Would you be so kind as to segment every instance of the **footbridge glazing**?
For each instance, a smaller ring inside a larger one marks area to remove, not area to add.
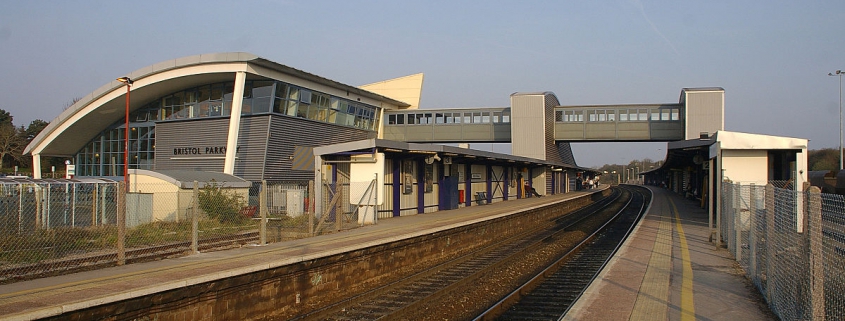
[[[559,106],[554,108],[554,141],[581,142],[619,141],[634,142],[661,142],[683,140],[685,135],[684,106],[677,104],[652,104],[646,105]],[[507,107],[501,108],[399,110],[385,111],[384,138],[390,140],[424,143],[511,143],[511,108]]]
[[[398,141],[428,143],[462,143],[466,142],[503,143],[511,142],[511,122],[510,107],[504,108],[447,109],[385,110],[384,139]]]

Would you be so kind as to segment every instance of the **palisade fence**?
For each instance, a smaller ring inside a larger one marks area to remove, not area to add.
[[[758,290],[764,295],[771,310],[782,320],[845,320],[845,198],[841,195],[819,193],[818,187],[811,187],[804,192],[774,187],[773,183],[766,186],[733,184],[728,182],[722,184],[721,227],[722,239]]]
[[[314,213],[314,181],[288,182],[253,182],[249,188],[236,188],[213,182],[193,182],[193,188],[182,188],[172,184],[153,184],[133,183],[128,193],[123,182],[77,183],[34,182],[0,185],[0,283],[4,283],[103,267],[187,255],[200,252],[277,242],[329,233],[359,227],[358,205],[350,205],[349,195],[361,195],[362,191],[350,190],[349,184],[322,184],[324,213]],[[377,197],[372,193],[362,192],[367,197]],[[360,204],[368,200],[354,200]]]

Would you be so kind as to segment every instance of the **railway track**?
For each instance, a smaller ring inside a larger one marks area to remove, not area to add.
[[[88,254],[73,258],[68,258],[8,268],[0,269],[0,283],[15,280],[25,280],[95,269],[117,264],[117,255],[113,250],[109,253],[95,254]],[[136,263],[180,256],[190,251],[191,247],[191,241],[175,242],[167,244],[130,249],[126,250],[125,258],[127,263]],[[259,237],[258,232],[249,232],[240,234],[219,236],[199,240],[197,245],[199,252],[236,246],[257,242]]]
[[[630,192],[616,190],[611,196],[589,207],[561,217],[544,228],[535,230],[498,242],[493,245],[476,251],[467,255],[426,269],[410,277],[380,287],[296,317],[295,320],[366,320],[389,319],[442,319],[436,314],[430,314],[435,309],[451,318],[461,319],[456,312],[444,312],[443,305],[437,302],[447,301],[464,296],[467,290],[476,288],[479,284],[501,275],[497,272],[534,259],[529,257],[527,253],[549,252],[549,249],[561,243],[577,243],[570,240],[577,236],[583,239],[584,229],[596,229],[622,208],[630,197]],[[490,302],[475,311],[473,315],[483,310],[507,292],[495,297],[478,299],[482,302]],[[529,276],[539,271],[538,267],[529,267],[531,273],[523,274]]]
[[[561,259],[548,267],[476,318],[476,320],[557,320],[564,316],[571,306],[583,293],[614,254],[640,218],[649,202],[649,197],[644,191],[632,189],[633,196],[628,206],[613,220]]]

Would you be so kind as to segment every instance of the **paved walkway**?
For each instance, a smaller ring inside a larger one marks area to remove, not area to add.
[[[698,203],[681,197],[663,188],[650,187],[654,194],[653,202],[646,216],[606,268],[593,283],[585,294],[573,307],[565,320],[736,320],[748,321],[776,319],[765,304],[764,300],[726,249],[717,247],[709,241],[708,217],[707,211],[698,207]]]

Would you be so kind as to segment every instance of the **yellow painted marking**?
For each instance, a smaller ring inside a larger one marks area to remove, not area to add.
[[[669,282],[671,275],[672,231],[671,217],[658,216],[660,221],[655,242],[649,262],[631,315],[629,320],[667,320],[667,312],[669,289]]]
[[[674,203],[670,198],[669,200],[672,206],[672,210],[674,211],[675,220],[680,242],[681,250],[683,276],[682,277],[681,302],[681,320],[695,320],[695,311],[693,289],[693,273],[691,265],[690,253],[685,235],[676,205]]]

